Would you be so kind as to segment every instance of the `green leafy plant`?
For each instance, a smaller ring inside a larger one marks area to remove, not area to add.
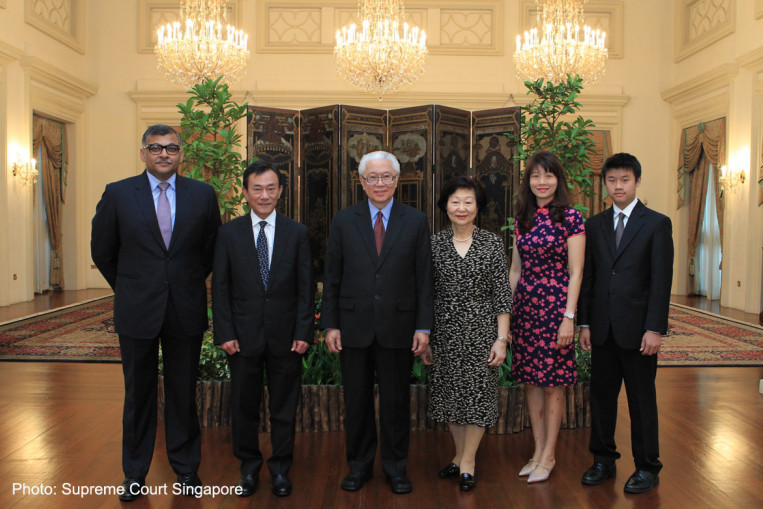
[[[240,106],[233,100],[227,84],[220,84],[221,77],[214,80],[207,79],[187,92],[191,95],[186,103],[176,104],[181,114],[181,135],[185,160],[183,167],[184,175],[190,178],[207,182],[214,187],[223,221],[227,221],[236,215],[238,209],[244,201],[241,191],[241,176],[247,165],[246,161],[236,149],[241,146],[242,135],[237,132],[237,122],[247,115],[247,102]]]
[[[315,342],[308,350],[302,359],[302,385],[342,385],[342,376],[339,358],[339,355],[329,352],[328,347],[325,341],[325,332],[316,330],[315,335]]]
[[[429,374],[430,368],[422,361],[420,357],[415,357],[413,366],[411,374],[411,384],[424,385],[428,384],[429,378]]]
[[[576,337],[575,343],[577,366],[577,376],[578,382],[590,382],[591,374],[591,352],[582,349],[579,342]]]
[[[589,155],[594,152],[595,144],[590,135],[590,128],[594,127],[593,121],[582,117],[577,113],[581,106],[577,99],[582,89],[582,78],[568,76],[565,82],[557,84],[540,79],[536,81],[527,81],[523,84],[528,90],[527,94],[534,96],[532,101],[522,109],[520,130],[518,135],[511,133],[506,134],[516,145],[518,154],[514,157],[516,161],[524,162],[535,153],[542,150],[547,150],[555,154],[560,160],[566,173],[568,186],[573,193],[580,192],[587,196],[592,196],[594,192],[591,179],[592,170],[587,167],[590,162]],[[587,207],[577,203],[574,207],[582,212],[587,212]],[[513,222],[503,228],[513,230]]]

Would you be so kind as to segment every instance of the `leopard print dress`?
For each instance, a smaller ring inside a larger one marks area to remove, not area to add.
[[[498,337],[497,316],[511,311],[511,291],[509,283],[507,260],[503,241],[490,232],[475,227],[471,246],[462,259],[453,245],[453,232],[450,228],[432,236],[435,298],[435,325],[430,342],[435,360],[431,370],[427,416],[435,421],[477,425],[486,428],[495,425],[499,417],[497,394],[498,384],[498,368],[488,366],[488,360],[492,346]]]

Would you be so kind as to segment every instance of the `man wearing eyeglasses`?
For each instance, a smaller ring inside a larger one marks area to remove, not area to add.
[[[166,447],[170,463],[185,494],[193,495],[201,483],[197,473],[201,457],[201,442],[195,400],[195,390],[202,337],[208,326],[206,279],[211,270],[216,235],[221,222],[214,189],[207,184],[176,175],[183,160],[182,142],[177,132],[167,125],[153,125],[143,135],[140,156],[147,170],[141,174],[107,185],[92,220],[91,253],[93,261],[114,291],[114,327],[119,336],[125,387],[123,415],[122,464],[125,477],[119,499],[130,502],[140,496],[153,454],[156,430],[158,348],[161,342],[164,370]]]
[[[364,155],[359,164],[360,179],[368,200],[338,212],[332,221],[327,247],[321,321],[327,330],[326,341],[330,352],[339,353],[344,385],[346,450],[349,472],[341,484],[342,490],[357,491],[371,478],[377,445],[373,387],[378,379],[380,406],[379,411],[382,467],[393,493],[410,493],[412,484],[406,473],[410,423],[409,404],[409,380],[414,357],[426,351],[433,322],[433,285],[429,226],[425,214],[393,199],[400,171],[399,163],[393,154],[378,151]]]

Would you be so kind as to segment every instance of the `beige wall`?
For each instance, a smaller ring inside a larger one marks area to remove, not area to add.
[[[106,286],[89,258],[90,219],[105,184],[139,172],[138,137],[147,124],[176,120],[175,104],[185,96],[160,77],[153,54],[143,52],[148,21],[145,9],[157,1],[102,0],[88,3],[78,28],[84,32],[62,40],[25,22],[24,2],[10,2],[0,13],[0,150],[5,178],[0,180],[0,305],[32,298],[31,263],[31,194],[8,178],[7,152],[17,145],[29,151],[32,108],[72,123],[74,161],[65,216],[66,288]],[[673,217],[677,254],[673,292],[685,294],[686,212],[675,210],[675,175],[678,152],[678,134],[686,121],[710,120],[718,110],[727,115],[729,128],[728,152],[748,165],[748,182],[727,195],[724,250],[723,304],[757,313],[760,309],[762,208],[757,206],[756,169],[760,164],[761,110],[763,88],[755,52],[761,50],[762,19],[755,19],[754,2],[726,0],[735,5],[733,31],[676,62],[676,56],[686,50],[674,43],[681,33],[683,0],[591,1],[585,9],[621,34],[601,82],[583,94],[584,114],[613,131],[613,149],[637,154],[645,170],[639,194],[650,206]],[[524,88],[516,77],[511,57],[516,34],[522,29],[531,0],[406,0],[409,16],[422,21],[430,34],[431,51],[425,75],[412,87],[379,103],[377,99],[352,89],[337,76],[331,52],[335,22],[354,9],[354,0],[261,1],[238,0],[235,4],[237,22],[249,32],[251,56],[246,77],[233,88],[252,104],[297,108],[338,103],[390,108],[434,102],[472,110],[525,103]],[[316,29],[298,36],[307,40],[299,45],[281,41],[267,31],[272,14],[265,7],[290,9],[297,5],[319,22]],[[492,28],[481,31],[481,42],[465,32],[467,43],[447,44],[454,36],[444,24],[447,15],[464,15],[464,10],[486,12]],[[686,84],[726,63],[734,67],[728,79],[699,92]],[[84,1],[69,0],[74,7],[86,5]]]

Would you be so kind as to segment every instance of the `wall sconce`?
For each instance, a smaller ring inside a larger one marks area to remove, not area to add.
[[[24,162],[21,156],[17,154],[16,161],[12,162],[12,172],[13,176],[19,179],[25,185],[29,183],[36,184],[39,173],[36,167],[37,163],[35,159],[31,159],[27,162]]]
[[[744,169],[729,170],[727,166],[723,165],[721,169],[719,180],[720,183],[723,188],[729,190],[739,184],[744,184],[746,176]]]

